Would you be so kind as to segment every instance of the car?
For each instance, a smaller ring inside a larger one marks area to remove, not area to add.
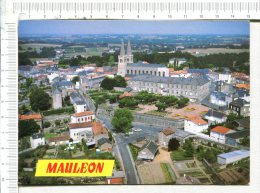
[[[143,130],[139,128],[133,128],[132,130],[135,132],[139,132]]]

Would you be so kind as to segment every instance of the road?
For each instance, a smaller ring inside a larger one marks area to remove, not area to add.
[[[162,129],[161,127],[152,126],[139,123],[133,123],[134,127],[142,129],[142,131],[138,132],[134,132],[133,134],[128,137],[121,133],[117,134],[114,134],[117,146],[121,155],[127,179],[127,184],[138,184],[138,177],[136,173],[135,165],[136,164],[132,162],[129,152],[127,148],[127,145],[136,141],[139,137],[143,137],[154,140],[157,136],[159,131],[163,130]],[[110,131],[113,131],[113,127],[109,118],[105,118],[105,116],[98,116],[97,114],[97,118],[103,122]]]

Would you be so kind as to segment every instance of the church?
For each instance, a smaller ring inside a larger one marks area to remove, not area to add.
[[[123,41],[122,40],[120,53],[118,57],[118,70],[117,75],[119,75],[123,77],[127,76],[146,75],[158,76],[165,77],[169,77],[169,70],[165,65],[161,64],[152,64],[145,62],[140,62],[134,63],[133,60],[133,55],[132,53],[130,41],[128,41],[126,53],[125,50],[125,46]]]

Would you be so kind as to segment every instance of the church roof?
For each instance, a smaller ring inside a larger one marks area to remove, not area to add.
[[[124,43],[122,39],[121,45],[120,54],[121,56],[125,55],[125,52]]]
[[[139,61],[141,62],[136,63],[132,63],[127,65],[127,66],[134,67],[142,67],[157,68],[166,68],[166,66],[162,64],[156,64],[146,63]]]
[[[130,40],[128,40],[127,51],[127,55],[132,55],[131,47]]]

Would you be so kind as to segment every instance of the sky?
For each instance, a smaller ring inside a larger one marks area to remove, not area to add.
[[[192,34],[198,35],[201,34],[215,34],[230,35],[228,34],[237,35],[249,35],[249,21],[158,21],[114,20],[46,20],[27,20],[19,22],[19,36],[30,35],[41,35],[58,34],[62,35],[85,34],[181,34],[185,35]]]

